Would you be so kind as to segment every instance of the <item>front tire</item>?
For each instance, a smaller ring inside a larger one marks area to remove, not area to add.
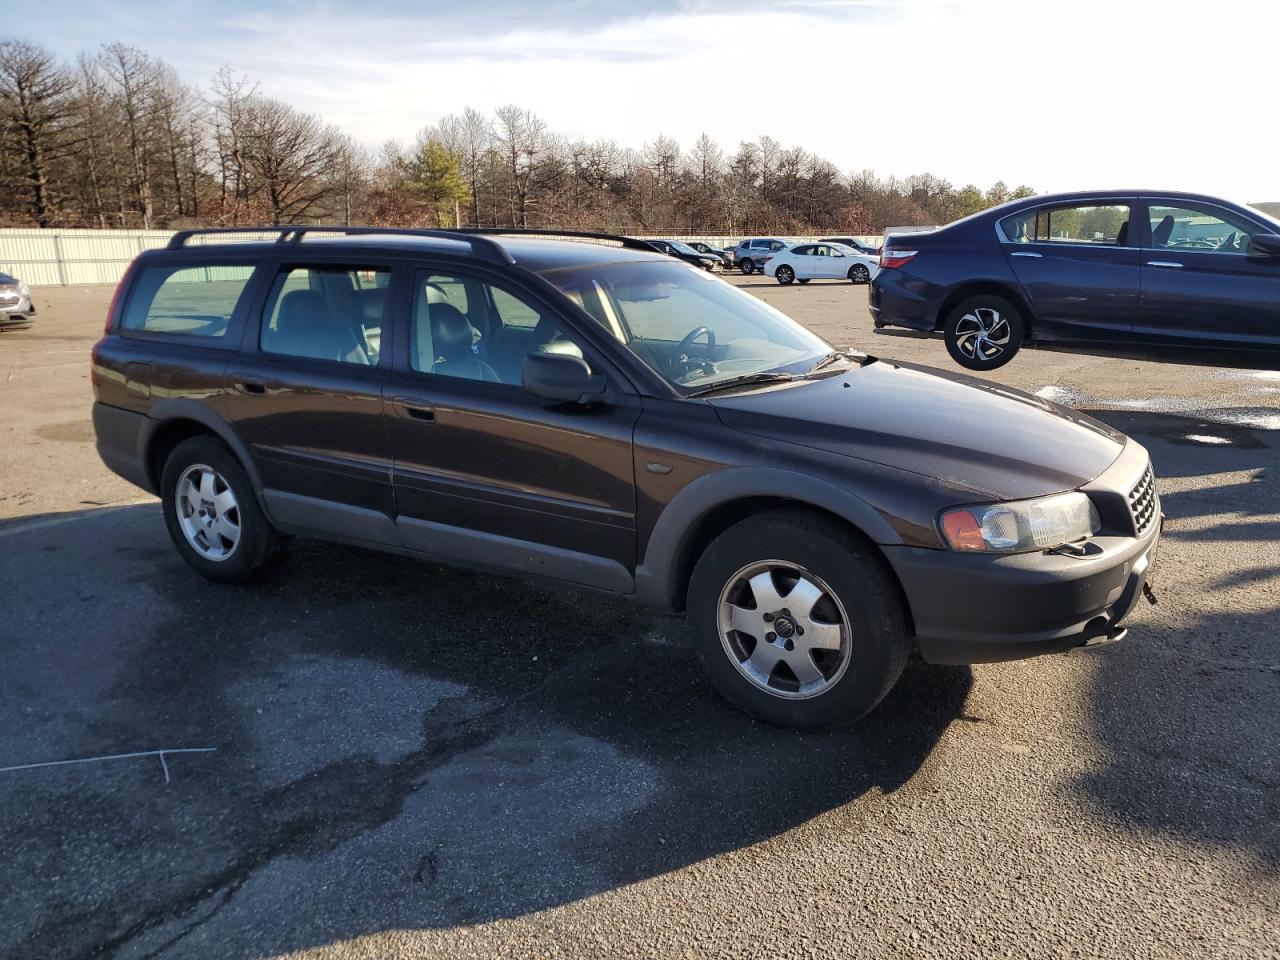
[[[212,436],[197,436],[181,442],[166,459],[161,478],[161,497],[166,527],[179,553],[199,574],[214,582],[235,583],[248,580],[274,558],[282,555],[284,542],[261,511],[248,476],[238,459],[222,441]]]
[[[754,273],[755,269],[755,265],[753,260],[749,258],[742,260],[739,264],[739,269],[743,275],[750,275]]]
[[[780,285],[789,285],[794,282],[796,278],[794,270],[790,267],[784,264],[779,266],[775,272],[775,278]]]
[[[777,510],[748,518],[725,531],[710,544],[696,565],[689,587],[688,606],[700,658],[713,683],[728,700],[760,720],[791,729],[814,729],[850,725],[874,708],[897,682],[911,648],[906,617],[896,584],[872,550],[820,515],[798,510]]]
[[[849,271],[847,276],[850,281],[855,284],[864,284],[869,283],[871,278],[869,270],[867,266],[863,264],[855,264]]]
[[[1001,297],[985,294],[968,298],[955,307],[946,317],[944,335],[948,352],[957,363],[970,370],[987,371],[997,369],[1012,359],[1023,343],[1025,334],[1024,321],[1016,306]]]

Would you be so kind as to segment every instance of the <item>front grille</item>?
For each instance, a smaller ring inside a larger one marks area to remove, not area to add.
[[[1147,530],[1158,514],[1158,499],[1156,493],[1154,475],[1149,464],[1142,477],[1128,495],[1128,502],[1134,522],[1136,533],[1140,536]]]

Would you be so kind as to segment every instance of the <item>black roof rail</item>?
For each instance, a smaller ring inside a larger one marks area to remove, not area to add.
[[[625,248],[653,252],[657,252],[651,244],[638,238],[600,232],[569,230],[560,230],[547,228],[465,227],[452,232],[468,235],[505,235],[556,238],[602,240],[616,242]]]
[[[182,249],[190,237],[207,235],[220,236],[239,234],[278,234],[273,243],[278,244],[297,244],[309,233],[336,234],[342,236],[368,235],[413,236],[451,240],[468,244],[476,255],[495,263],[506,264],[514,263],[514,259],[500,244],[483,236],[478,236],[466,231],[402,228],[386,228],[366,226],[251,226],[189,229],[177,232],[168,242],[167,249]]]

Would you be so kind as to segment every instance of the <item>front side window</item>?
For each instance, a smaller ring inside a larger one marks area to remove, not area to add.
[[[548,270],[543,274],[661,377],[680,389],[697,390],[755,372],[803,373],[831,350],[828,344],[768,304],[691,265],[675,262],[640,261]]]
[[[378,362],[390,271],[384,268],[325,266],[294,266],[282,270],[276,279],[266,305],[260,335],[260,347],[265,353],[369,366]]]
[[[254,268],[248,265],[214,265],[192,267],[151,266],[142,269],[134,285],[121,321],[122,330],[171,335],[220,338],[225,336],[235,309],[246,289]]]
[[[1161,205],[1153,203],[1148,206],[1151,246],[1157,249],[1186,250],[1203,250],[1223,253],[1246,254],[1253,235],[1263,231],[1243,218],[1215,207]]]
[[[1001,228],[1007,240],[1014,243],[1055,243],[1088,244],[1107,246],[1124,246],[1128,244],[1130,208],[1127,204],[1085,204],[1044,207],[1017,213],[1001,220]]]
[[[530,352],[563,352],[586,358],[581,348],[568,336],[560,323],[518,294],[471,275],[421,271],[414,282],[410,352],[410,367],[420,373],[520,387],[523,363]]]

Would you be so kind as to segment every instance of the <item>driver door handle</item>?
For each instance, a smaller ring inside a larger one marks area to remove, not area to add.
[[[1167,261],[1147,261],[1146,266],[1169,269],[1178,269],[1182,268],[1183,264],[1179,262]]]
[[[415,398],[407,397],[397,397],[392,401],[401,416],[422,422],[435,423],[435,410],[426,402]]]

